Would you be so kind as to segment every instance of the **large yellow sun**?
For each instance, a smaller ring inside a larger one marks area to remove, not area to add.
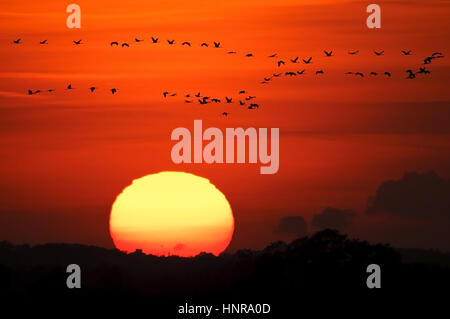
[[[208,179],[182,172],[161,172],[156,174],[149,175],[135,180],[120,193],[113,204],[110,217],[110,232],[115,245],[120,251],[132,252],[141,248],[145,253],[159,256],[176,255],[185,257],[194,256],[202,252],[207,252],[217,255],[224,251],[231,240],[234,229],[234,220],[231,208],[226,198]]]

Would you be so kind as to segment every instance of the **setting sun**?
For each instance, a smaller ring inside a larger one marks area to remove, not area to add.
[[[110,232],[116,247],[122,251],[131,252],[141,248],[144,253],[161,256],[163,255],[194,256],[202,252],[207,252],[217,255],[226,249],[232,237],[234,229],[234,220],[231,208],[226,198],[208,179],[181,172],[162,172],[150,175],[135,180],[118,195],[112,207],[110,218]]]

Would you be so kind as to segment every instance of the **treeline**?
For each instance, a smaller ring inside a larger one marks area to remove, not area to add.
[[[297,305],[298,300],[337,300],[377,298],[383,293],[394,296],[400,293],[410,295],[426,292],[431,293],[445,289],[450,283],[450,269],[447,263],[449,256],[438,252],[406,251],[409,260],[415,263],[405,262],[398,250],[383,244],[374,245],[362,240],[352,239],[333,230],[325,230],[306,237],[300,238],[290,243],[276,242],[259,251],[240,250],[233,254],[223,254],[218,257],[204,253],[192,258],[168,257],[158,257],[137,252],[128,254],[119,251],[90,246],[67,244],[48,244],[31,247],[27,245],[13,245],[7,242],[0,242],[0,284],[2,297],[25,298],[52,298],[57,299],[84,298],[88,300],[106,300],[117,297],[121,300],[150,300],[157,306],[181,303],[190,300],[199,300],[203,303],[209,302],[267,302],[281,306],[272,308],[288,312]],[[68,289],[66,285],[66,267],[70,264],[78,264],[81,268],[81,289]],[[367,267],[372,263],[381,267],[381,289],[368,289],[366,282],[368,276]],[[424,256],[422,263],[419,256]]]

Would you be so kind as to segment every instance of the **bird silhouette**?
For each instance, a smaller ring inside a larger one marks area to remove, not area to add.
[[[375,76],[377,76],[377,73],[375,72],[370,72],[370,75]]]
[[[318,74],[324,74],[324,71],[323,70],[319,70],[315,72],[316,76]]]
[[[410,50],[406,51],[407,50],[401,50],[402,54],[406,56],[408,55],[412,55],[411,54],[412,51]]]
[[[214,42],[214,47],[216,48],[220,48],[220,44],[222,43],[219,42]]]
[[[186,94],[185,96],[186,98],[190,98],[190,94]]]
[[[67,87],[68,90],[72,90],[73,89],[71,84],[70,83]]]
[[[219,103],[222,101],[220,99],[214,98],[210,100],[214,103]]]
[[[324,51],[324,52],[327,57],[331,57],[333,53],[333,51],[329,51],[329,52],[325,50]]]
[[[194,95],[197,97],[200,97],[201,95],[201,93],[199,91],[198,93]]]
[[[247,97],[246,98],[247,102],[248,101],[253,99],[257,97],[253,96],[249,96]]]
[[[393,76],[391,74],[391,73],[386,71],[385,73],[384,71],[384,75],[388,76],[389,77]]]
[[[227,112],[222,112],[223,117],[224,116],[228,116],[230,114]]]
[[[277,62],[279,68],[281,65],[285,65],[285,62],[281,60]]]
[[[169,96],[173,97],[177,96],[177,93],[173,93]]]
[[[33,95],[33,91],[29,89],[28,90],[28,95]]]
[[[350,71],[345,73],[347,75],[352,75],[354,73]]]
[[[247,92],[245,90],[241,90],[240,92],[239,90],[239,94],[244,94]]]
[[[270,55],[269,58],[273,58],[277,57],[277,53]]]
[[[151,37],[152,42],[154,43],[158,43],[159,39],[160,38],[157,38]]]
[[[355,76],[365,77],[364,76],[364,74],[360,72],[356,72],[355,74],[354,72]]]
[[[76,45],[78,45],[82,44],[82,40],[81,39],[77,41],[73,41],[73,43]]]
[[[429,64],[433,61],[432,60],[439,58],[444,58],[444,57],[440,52],[437,52],[433,53],[433,55],[429,56],[424,59],[424,63],[422,64]]]
[[[171,93],[168,92],[167,91],[163,92],[164,99],[165,98],[167,98],[167,95]]]
[[[116,41],[114,41],[110,43],[110,46],[114,46],[114,45],[118,46],[120,44]]]
[[[348,54],[351,55],[355,55],[359,53],[359,50],[355,50],[357,51],[349,51]]]
[[[186,45],[190,47],[191,45],[191,43],[187,41],[186,41],[181,44],[184,46]]]
[[[312,59],[312,57],[310,57],[310,58],[306,60],[304,59],[302,59],[305,64],[307,64],[311,63]]]
[[[47,39],[44,40],[39,42],[42,46],[43,45],[47,44]]]
[[[118,91],[117,90],[116,88],[112,88],[111,91],[112,94],[114,94]]]
[[[21,38],[17,38],[19,39],[13,40],[14,45],[15,44],[21,44]]]
[[[286,74],[284,75],[289,76],[296,76],[296,73],[294,72],[289,71],[284,73]]]
[[[54,92],[54,89],[48,89],[49,94],[50,93]]]
[[[255,108],[259,108],[259,104],[253,103],[249,105],[251,106],[249,107]]]
[[[304,68],[302,71],[297,71],[297,74],[301,75],[304,74],[305,70]]]
[[[277,73],[272,75],[274,76],[272,77],[278,77],[282,75],[282,73]]]
[[[267,78],[263,78],[265,79],[263,80],[267,82],[271,80],[271,77]]]
[[[90,87],[90,91],[93,92],[96,90],[96,87]]]
[[[185,100],[185,103],[192,103],[192,100]]]
[[[242,106],[246,105],[245,104],[245,102],[243,101],[239,101],[239,104]]]
[[[208,47],[208,44],[204,42],[201,44],[201,47]]]
[[[429,57],[428,57],[424,59],[424,63],[422,64],[430,64],[431,62],[431,61],[435,58],[431,56]]]
[[[406,78],[411,79],[415,79],[416,77],[415,73],[411,70],[409,69],[405,71],[408,73],[408,77]]]
[[[173,45],[175,42],[175,40],[167,40],[167,41],[169,45]]]
[[[232,98],[225,97],[226,99],[226,103],[232,103]]]
[[[228,51],[227,54],[235,54],[238,52],[234,51]]]
[[[246,53],[246,57],[253,57],[253,54],[252,53],[248,53],[247,55]]]
[[[421,74],[430,74],[431,72],[424,67],[420,67],[418,72],[416,73]]]
[[[380,56],[384,54],[384,50],[380,51],[374,51],[374,54],[378,56]]]
[[[207,100],[205,100],[199,99],[199,101],[198,99],[199,103],[203,105],[208,103]]]
[[[122,42],[121,47],[129,47],[129,44],[127,43],[123,43]]]
[[[297,56],[296,58],[292,59],[289,60],[293,63],[298,63],[298,61],[299,57]]]
[[[139,43],[140,42],[145,41],[142,39],[135,38],[135,42]]]

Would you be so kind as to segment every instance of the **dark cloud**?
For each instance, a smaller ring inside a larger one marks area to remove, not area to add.
[[[441,217],[450,217],[450,180],[441,178],[435,172],[431,171],[426,173],[408,172],[399,180],[390,180],[383,183],[379,186],[374,197],[370,198],[366,213],[368,214],[374,214],[379,212],[383,212],[400,217],[424,217],[428,218]]]
[[[294,235],[299,237],[306,236],[307,232],[307,224],[305,220],[302,216],[286,216],[281,218],[278,227],[276,228],[276,232],[285,234]]]
[[[313,227],[322,228],[326,228],[342,230],[348,228],[352,224],[352,220],[355,215],[354,211],[348,210],[344,210],[336,208],[327,207],[319,214],[313,216],[312,223]]]

